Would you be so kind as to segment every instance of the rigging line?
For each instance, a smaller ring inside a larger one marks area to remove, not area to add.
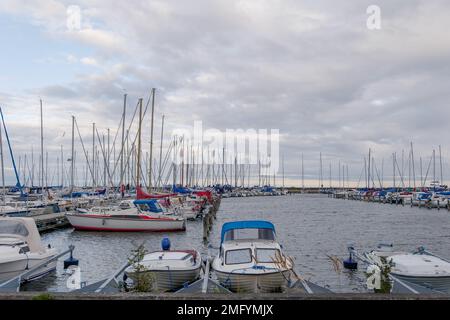
[[[380,186],[381,189],[383,189],[380,177],[375,161],[373,161],[374,166],[377,176]]]
[[[130,124],[128,128],[128,132],[130,132],[131,127],[134,121],[135,116],[136,116],[139,104],[139,101],[138,101]],[[118,130],[116,131],[116,135],[113,142],[113,145],[115,145],[116,139],[120,130],[120,126],[122,125],[122,121],[124,121],[124,118],[122,114],[121,120],[119,124]],[[144,118],[146,112],[150,102],[151,101],[152,93],[150,93],[145,109],[144,114],[142,118]],[[112,153],[112,147],[110,152],[108,156],[110,157]],[[119,160],[122,152],[118,154],[120,155],[119,156],[118,158]],[[128,135],[124,138],[124,139],[128,137]]]
[[[113,172],[112,171],[112,176],[115,176],[116,171],[118,166],[120,162],[119,160],[124,152],[125,145],[126,144],[122,145],[121,150],[118,155],[118,161],[116,161]],[[138,109],[139,103],[139,101],[136,106],[134,114],[126,135],[125,139],[128,139],[131,133],[130,129],[133,122]],[[151,96],[151,94],[143,113],[142,119],[144,119],[146,113],[148,108]],[[124,163],[124,167],[128,166],[130,154],[127,155],[127,161],[125,165]],[[132,145],[134,146],[138,136],[137,132],[134,139]]]
[[[403,188],[405,187],[404,178],[403,180],[403,175],[400,171],[400,170],[396,157],[395,159],[395,163],[397,167],[397,168],[399,171],[400,178],[402,183]]]
[[[97,128],[96,130],[97,136],[102,153],[104,162],[105,164],[107,161],[105,153],[105,150],[101,140]],[[113,183],[111,175],[109,170],[109,166],[107,166],[106,169],[108,176],[109,181],[113,186]]]
[[[87,154],[85,149],[83,140],[81,136],[80,132],[76,118],[74,118],[75,122],[75,123],[80,140],[82,147],[84,153],[86,158],[87,164],[88,167],[91,174],[91,176],[94,180],[94,174],[91,167],[88,155]],[[74,159],[70,159],[73,161],[74,161]]]
[[[161,175],[161,177],[158,182],[158,183],[162,183],[162,178],[163,174],[166,169],[167,164],[169,159],[168,159],[172,149],[173,145],[173,140],[170,144],[163,161],[163,163],[160,175]]]
[[[426,173],[425,177],[423,181],[422,188],[425,187],[425,184],[428,177],[429,172],[431,165],[431,164],[433,157],[430,157],[430,159]]]
[[[357,187],[355,188],[359,189],[359,187],[362,177],[363,173],[365,170],[364,166],[361,170],[361,172],[358,180]]]

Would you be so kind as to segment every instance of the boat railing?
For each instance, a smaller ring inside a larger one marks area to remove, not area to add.
[[[119,285],[119,281],[117,279],[124,271],[130,264],[129,262],[125,262],[117,271],[112,274],[110,278],[106,279],[95,291],[95,293],[99,293],[103,292],[113,281],[117,286]]]

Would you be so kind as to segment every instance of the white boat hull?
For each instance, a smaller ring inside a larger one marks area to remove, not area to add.
[[[186,228],[184,219],[163,218],[141,219],[132,219],[104,216],[106,217],[94,217],[83,214],[67,214],[67,217],[72,226],[77,230],[94,231],[104,231],[127,232],[156,232],[179,231],[184,231]]]
[[[27,259],[16,260],[3,263],[0,264],[0,284],[9,280],[21,274],[43,262],[43,261],[48,259],[52,256],[41,259],[29,259],[27,262]],[[36,279],[52,271],[56,270],[56,261],[54,261],[49,263],[43,267],[37,270],[33,273],[26,278],[28,279],[22,279],[29,281]]]
[[[160,292],[174,291],[174,290],[182,288],[185,284],[193,282],[199,278],[200,274],[201,266],[198,266],[197,268],[189,270],[154,270],[144,272],[150,274],[153,280],[153,291]],[[135,278],[135,273],[126,273],[130,278],[134,280]]]
[[[429,288],[446,293],[450,293],[450,276],[423,277],[413,276],[408,276],[392,273],[392,275],[402,280],[410,282],[424,287]]]
[[[219,281],[223,286],[236,293],[260,293],[283,292],[286,287],[291,276],[291,270],[286,270],[282,272],[268,272],[256,274],[228,273],[222,272],[215,270],[215,272]]]

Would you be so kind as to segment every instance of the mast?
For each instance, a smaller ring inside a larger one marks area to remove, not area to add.
[[[320,151],[320,162],[319,179],[319,189],[321,189],[323,185],[323,173],[322,158],[322,154]]]
[[[443,184],[443,167],[442,158],[441,145],[439,145],[439,155],[440,161],[439,159],[440,163],[440,184]]]
[[[303,192],[305,187],[304,180],[304,156],[302,152],[301,160],[301,164],[302,178],[302,186]]]
[[[108,176],[110,176],[110,157],[111,153],[110,144],[110,130],[108,127],[107,132],[107,137],[108,147],[107,160],[107,168]],[[109,182],[108,183],[107,181],[106,186],[108,186]],[[109,194],[109,191],[107,187],[107,191]],[[114,178],[110,178],[111,180]]]
[[[332,164],[330,161],[329,168],[329,187],[331,191],[332,185]]]
[[[1,124],[0,127],[0,152],[1,170],[2,180],[2,184],[3,190],[2,188],[3,200],[3,204],[7,203],[6,202],[6,195],[5,180],[4,161],[3,144],[2,131]]]
[[[149,167],[148,190],[150,191],[152,187],[152,171],[153,151],[153,139],[154,119],[154,108],[156,88],[152,88],[152,102],[151,121],[151,126],[150,145],[150,156],[149,154],[150,160]]]
[[[138,141],[137,158],[136,171],[137,169],[136,180],[136,188],[140,187],[140,173],[141,153],[141,137],[142,117],[142,104],[143,100],[141,97],[139,100],[139,120],[138,137]]]
[[[433,149],[433,155],[432,153],[433,161],[433,183],[435,183],[436,179],[436,160],[435,149]]]
[[[44,184],[44,156],[43,137],[43,116],[42,99],[40,99],[40,123],[41,127],[40,130],[41,138],[40,136],[41,148],[41,164],[40,173],[41,191],[42,196],[44,192],[44,190],[43,192]]]
[[[411,155],[412,167],[413,183],[414,191],[416,187],[416,179],[415,166],[414,151],[413,147],[413,143],[411,141]]]
[[[64,158],[63,149],[63,145],[60,146],[61,154],[61,186],[63,189],[64,185]]]
[[[185,143],[184,136],[183,134],[182,140],[182,144],[181,148],[182,152],[181,157],[182,157],[181,168],[181,185],[183,188],[184,184],[184,167],[185,149]]]
[[[395,164],[396,158],[395,160],[396,156],[395,153],[392,154],[393,158],[393,188],[396,188],[396,173]]]
[[[72,195],[74,188],[74,132],[75,122],[75,118],[76,117],[72,116],[72,138],[71,157],[71,185],[70,189],[71,195]]]
[[[2,119],[3,128],[4,128],[7,141],[14,170],[16,178],[17,184],[16,184],[18,188],[19,188],[21,193],[21,197],[24,197],[23,189],[21,184],[15,161],[8,133],[4,119],[3,114],[1,107],[0,108],[0,115]]]
[[[368,164],[367,173],[367,185],[370,190],[370,184],[371,168],[371,149],[369,148]]]
[[[103,178],[104,186],[106,189],[107,183],[107,158],[108,157],[104,156],[103,167]],[[103,146],[103,151],[105,148],[105,137],[104,133],[102,138]]]
[[[96,187],[96,167],[95,163],[96,159],[95,155],[96,153],[95,146],[96,148],[95,139],[95,123],[93,123],[92,126],[93,130],[92,141],[92,179],[92,189],[94,190]]]
[[[158,186],[160,182],[161,184],[161,190],[163,186],[162,179],[162,153],[163,141],[164,129],[164,125],[165,115],[162,115],[162,125],[161,129],[160,146],[159,162],[158,179]]]
[[[125,141],[125,126],[126,112],[126,108],[127,94],[124,94],[124,103],[123,107],[122,124],[122,144],[120,156],[120,186],[122,198],[124,196],[124,192],[122,192],[124,184],[124,161]]]

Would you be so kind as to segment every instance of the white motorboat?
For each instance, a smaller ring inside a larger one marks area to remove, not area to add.
[[[411,253],[405,252],[396,252],[392,250],[392,246],[379,246],[379,250],[373,251],[363,254],[369,261],[378,266],[386,264],[390,265],[390,274],[399,279],[427,288],[446,293],[450,293],[450,262],[432,254],[421,248],[416,251]]]
[[[143,212],[137,208],[123,209],[116,207],[95,207],[89,210],[79,210],[75,212],[70,212],[66,214],[69,221],[76,230],[95,231],[133,232],[157,232],[184,231],[186,228],[186,222],[184,218],[176,216],[171,216],[158,213],[148,212]]]
[[[201,256],[199,252],[195,250],[182,250],[170,251],[170,242],[163,238],[163,250],[150,253],[145,255],[139,265],[143,267],[145,271],[139,271],[151,275],[153,285],[152,287],[153,291],[161,292],[172,291],[179,289],[185,285],[193,282],[199,278],[202,265]],[[135,266],[131,265],[125,271],[126,276],[127,276],[134,280],[136,279],[136,271]]]
[[[293,265],[292,260],[283,253],[280,245],[275,239],[275,229],[272,223],[265,221],[238,221],[226,223],[222,226],[220,253],[213,261],[212,267],[220,282],[223,286],[235,292],[250,292],[255,293],[280,292],[284,290],[291,279]]]
[[[54,257],[57,253],[56,249],[50,248],[43,245],[37,228],[34,219],[21,217],[0,217],[0,283],[8,280]],[[56,261],[53,261],[39,269],[28,277],[28,281],[39,278],[56,269]]]

